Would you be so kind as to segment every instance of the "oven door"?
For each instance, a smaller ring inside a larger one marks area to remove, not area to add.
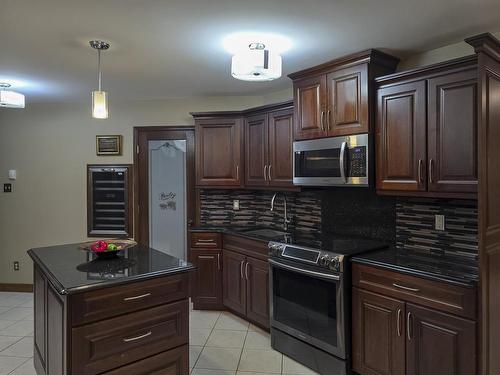
[[[285,262],[281,260],[269,259],[270,269],[271,326],[342,359],[346,358],[344,317],[344,292],[342,274],[334,274],[318,272],[308,268],[304,268],[291,262]]]

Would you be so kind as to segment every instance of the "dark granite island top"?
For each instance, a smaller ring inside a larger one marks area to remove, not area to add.
[[[96,255],[79,248],[79,244],[69,244],[32,249],[27,252],[33,260],[45,273],[59,294],[69,294],[106,287],[114,285],[149,279],[161,276],[190,271],[195,267],[184,260],[179,259],[154,249],[141,245],[137,245],[121,252],[117,258],[106,260],[97,259]]]
[[[156,250],[139,245],[127,249],[116,259],[96,259],[95,255],[80,249],[77,244],[32,249],[28,252],[34,262],[34,365],[37,375],[96,375],[100,374],[127,375],[139,375],[153,373],[187,374],[189,370],[189,271],[195,268],[191,264]]]

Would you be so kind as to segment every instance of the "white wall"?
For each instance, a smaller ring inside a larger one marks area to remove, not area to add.
[[[434,49],[410,56],[402,60],[398,66],[398,71],[400,71],[437,63],[452,59],[474,54],[473,48],[468,44],[463,41]],[[500,31],[492,34],[500,40]]]
[[[86,237],[86,163],[132,163],[133,126],[178,125],[193,124],[193,119],[189,116],[189,111],[236,110],[264,104],[262,97],[215,97],[211,98],[190,98],[124,103],[110,103],[110,120],[93,120],[90,115],[90,105],[64,104],[29,104],[25,110],[0,109],[0,187],[8,180],[8,169],[17,169],[18,178],[13,184],[13,193],[0,193],[0,283],[31,283],[32,277],[31,261],[26,254],[28,248],[83,241]],[[122,134],[124,138],[124,151],[122,157],[97,157],[95,151],[95,138],[96,134]],[[20,261],[21,271],[13,271],[14,260]]]

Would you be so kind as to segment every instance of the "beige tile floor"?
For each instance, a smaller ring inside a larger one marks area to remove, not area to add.
[[[271,348],[269,334],[228,312],[204,311],[190,311],[190,370],[192,375],[247,375],[270,374],[310,375],[315,373]],[[35,375],[33,364],[33,297],[31,293],[14,293],[0,292],[0,375]]]

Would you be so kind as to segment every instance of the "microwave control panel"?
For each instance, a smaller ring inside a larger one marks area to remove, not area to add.
[[[350,177],[367,177],[367,157],[366,146],[358,146],[350,149],[349,152],[349,173]]]

